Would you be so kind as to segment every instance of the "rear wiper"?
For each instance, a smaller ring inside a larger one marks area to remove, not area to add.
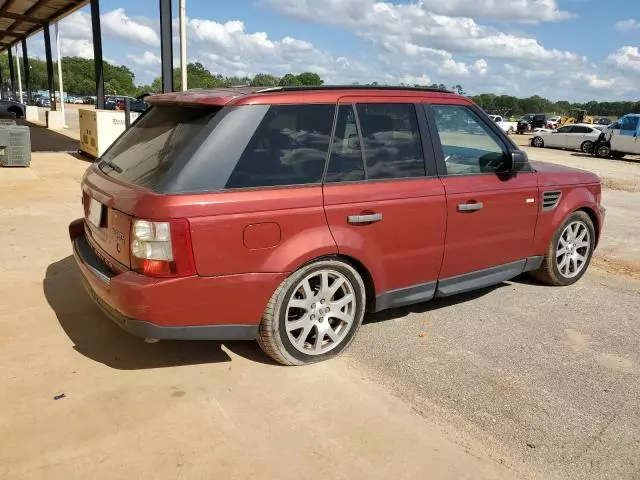
[[[102,171],[102,166],[104,165],[110,167],[110,168],[118,173],[122,173],[123,172],[122,168],[117,165],[109,160],[104,160],[104,159],[100,161],[99,167]]]

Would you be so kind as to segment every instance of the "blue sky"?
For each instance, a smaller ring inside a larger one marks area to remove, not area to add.
[[[249,75],[265,72],[281,75],[287,72],[316,71],[329,83],[342,83],[378,81],[382,83],[428,83],[462,84],[469,93],[489,92],[521,96],[537,94],[553,99],[588,100],[639,99],[640,93],[640,0],[388,0],[236,0],[232,1],[187,0],[189,61],[199,61],[213,72],[229,75]],[[128,66],[135,72],[138,83],[149,83],[159,72],[158,1],[126,2],[122,0],[101,0],[104,55],[110,61]],[[61,21],[62,46],[64,55],[92,56],[90,19],[87,8]],[[36,54],[41,50],[41,34],[30,41]],[[174,4],[174,18],[177,14],[177,0]]]

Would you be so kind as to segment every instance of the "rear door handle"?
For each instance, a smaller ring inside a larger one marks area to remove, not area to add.
[[[370,214],[352,215],[348,216],[348,224],[368,224],[377,222],[381,221],[383,217],[382,213],[374,213]]]
[[[483,203],[481,202],[476,202],[472,203],[458,204],[458,211],[463,212],[470,212],[479,210],[483,208]]]

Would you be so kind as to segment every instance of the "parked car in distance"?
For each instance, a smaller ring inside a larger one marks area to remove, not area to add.
[[[546,127],[550,129],[556,129],[560,123],[562,118],[561,116],[552,116],[547,120],[547,124]]]
[[[108,96],[106,97],[105,98],[105,107],[104,105],[105,110],[116,110],[117,108],[117,97],[112,96]]]
[[[626,114],[618,120],[605,127],[595,144],[593,151],[595,155],[601,158],[608,158],[621,159],[626,155],[630,154],[635,155],[640,155],[640,114]]]
[[[571,124],[563,126],[556,130],[542,129],[536,132],[531,140],[531,145],[535,147],[551,147],[582,151],[585,153],[591,153],[595,143],[601,132],[592,125],[588,124]]]
[[[490,118],[504,131],[508,134],[516,133],[517,128],[517,122],[513,122],[509,121],[500,115],[489,115],[489,119]]]
[[[20,102],[15,101],[11,100],[0,100],[0,114],[11,113],[15,114],[15,118],[24,118],[25,114],[25,105]]]
[[[547,125],[547,119],[546,115],[542,114],[529,114],[524,116],[518,121],[517,126],[517,133],[521,134],[530,133],[533,129],[540,128],[545,128]]]
[[[325,360],[340,353],[352,340],[365,314],[495,285],[529,271],[548,285],[572,285],[585,274],[601,233],[604,213],[599,177],[593,173],[546,163],[529,162],[526,154],[468,98],[430,88],[326,86],[228,89],[163,94],[148,98],[152,108],[120,136],[104,156],[88,168],[81,182],[84,216],[68,226],[74,255],[90,295],[108,316],[131,334],[150,339],[257,340],[266,353],[282,364],[299,365]]]
[[[148,109],[148,104],[141,100],[132,97],[128,97],[129,99],[130,111],[135,112],[142,113]],[[125,97],[117,99],[116,105],[116,109],[121,110],[125,110]]]
[[[51,102],[49,98],[42,96],[38,96],[35,100],[35,105],[39,107],[46,107],[50,108],[51,106]]]
[[[597,125],[601,125],[605,126],[610,125],[613,121],[610,119],[606,117],[596,117],[594,120],[594,126]]]

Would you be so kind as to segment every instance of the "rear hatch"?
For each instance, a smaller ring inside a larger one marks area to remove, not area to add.
[[[156,197],[163,193],[163,185],[173,170],[179,171],[194,146],[201,143],[201,138],[208,133],[210,121],[222,107],[216,106],[199,107],[179,105],[160,105],[151,109],[138,120],[112,145],[98,162],[88,169],[83,182],[83,201],[85,217],[85,231],[90,244],[96,253],[115,271],[131,268],[130,245],[131,227],[133,219],[137,217],[137,206],[150,196]],[[155,218],[163,218],[163,211],[154,212]],[[147,215],[145,219],[154,220]]]

